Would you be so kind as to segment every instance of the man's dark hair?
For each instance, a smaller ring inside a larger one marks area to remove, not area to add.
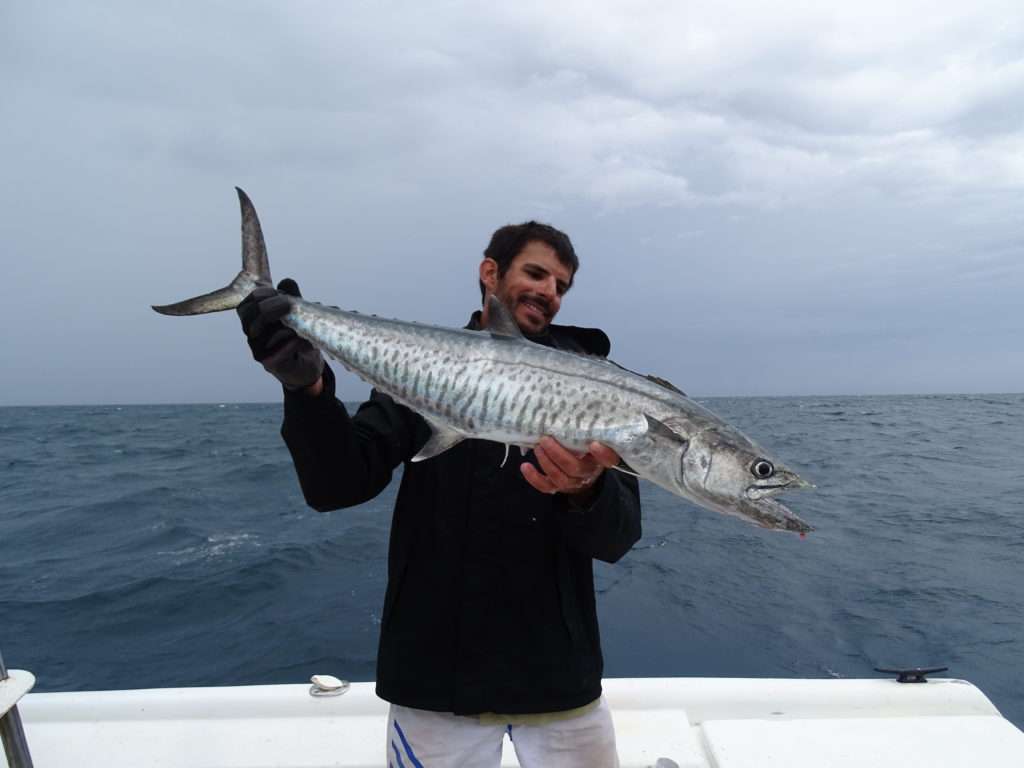
[[[549,225],[531,221],[516,225],[506,225],[495,231],[484,253],[484,257],[492,259],[497,263],[499,279],[505,275],[514,259],[528,243],[535,241],[545,243],[554,249],[560,262],[571,270],[569,287],[571,287],[575,274],[579,268],[579,262],[568,235]],[[485,285],[480,281],[481,297],[485,298]]]

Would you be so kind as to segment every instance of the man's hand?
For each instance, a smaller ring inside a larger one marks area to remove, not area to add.
[[[324,363],[321,353],[307,341],[297,336],[295,332],[281,323],[281,318],[289,311],[291,304],[283,294],[301,297],[297,284],[288,277],[278,284],[277,290],[267,286],[257,288],[236,308],[254,358],[289,390],[308,389],[310,394],[318,394]]]
[[[594,486],[605,470],[619,464],[620,458],[616,452],[607,446],[597,442],[592,442],[587,453],[579,455],[567,449],[550,436],[545,436],[534,449],[541,471],[528,462],[521,463],[521,471],[524,477],[535,489],[548,494],[563,493],[578,501],[588,501],[593,492]]]

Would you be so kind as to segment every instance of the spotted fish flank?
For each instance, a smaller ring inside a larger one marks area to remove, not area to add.
[[[290,307],[282,322],[371,385],[422,415],[433,430],[430,439],[412,461],[426,460],[469,438],[485,439],[529,449],[549,434],[571,449],[584,452],[593,440],[611,446],[636,474],[705,508],[744,519],[766,528],[805,532],[812,528],[770,496],[810,485],[768,455],[748,438],[665,381],[636,374],[602,358],[576,354],[531,343],[524,338],[509,311],[494,296],[488,296],[490,325],[486,331],[461,330],[375,317],[287,296]],[[164,315],[187,315],[226,310],[237,306],[255,286],[272,284],[262,230],[250,199],[239,189],[242,217],[243,270],[223,289],[174,304],[152,307]]]

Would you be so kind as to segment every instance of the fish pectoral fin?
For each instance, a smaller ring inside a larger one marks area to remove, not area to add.
[[[648,427],[648,433],[654,435],[669,439],[671,441],[685,445],[689,445],[689,440],[685,437],[664,423],[647,414],[644,414]]]
[[[436,456],[453,447],[465,439],[463,435],[451,429],[428,420],[427,421],[432,430],[431,436],[420,450],[410,461],[419,462]]]
[[[509,308],[493,294],[489,294],[487,298],[488,320],[487,330],[492,333],[515,337],[524,337]]]

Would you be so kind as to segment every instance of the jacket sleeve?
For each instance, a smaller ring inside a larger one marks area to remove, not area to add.
[[[354,417],[350,417],[344,406],[335,396],[335,379],[331,369],[325,366],[323,391],[316,397],[285,390],[284,415],[281,433],[291,454],[305,500],[312,507],[321,512],[357,505],[375,497],[389,484],[394,468],[413,455],[426,438],[429,430],[421,418],[389,397],[374,391],[369,400],[361,405]]]
[[[602,474],[596,497],[588,507],[581,509],[572,507],[566,499],[564,508],[559,516],[564,534],[570,547],[590,556],[610,563],[617,562],[641,537],[641,515],[638,482],[635,477],[613,470],[607,470]]]

